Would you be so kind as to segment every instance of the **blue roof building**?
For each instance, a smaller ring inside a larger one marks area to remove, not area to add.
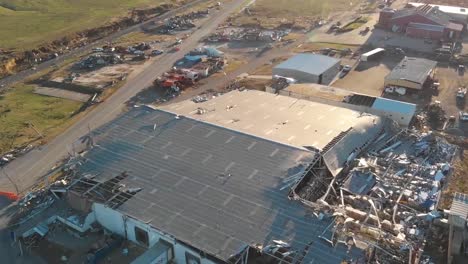
[[[310,54],[302,53],[294,56],[273,68],[273,75],[276,75],[295,79],[301,83],[307,83],[330,84],[339,72],[340,70],[340,60],[332,57],[318,54]]]

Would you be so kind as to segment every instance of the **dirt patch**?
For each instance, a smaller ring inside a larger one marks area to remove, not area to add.
[[[354,1],[342,0],[327,1],[315,0],[304,1],[300,0],[258,0],[243,11],[244,12],[231,20],[232,24],[240,26],[252,26],[272,29],[282,27],[296,29],[309,29],[314,26],[317,22],[323,19],[327,19],[331,13],[345,11],[367,2],[364,0],[358,0]]]
[[[358,48],[359,50],[359,45],[343,44],[339,43],[323,42],[308,42],[294,48],[293,51],[296,52],[300,53],[305,52],[319,52],[323,49],[344,50],[349,49],[355,52]]]
[[[439,209],[449,209],[451,205],[455,192],[468,193],[468,178],[466,177],[466,173],[468,170],[468,153],[462,148],[461,152],[458,158],[455,162],[453,168],[453,173],[449,176],[446,188],[442,192],[441,199],[439,205]],[[464,139],[466,145],[466,139]]]
[[[73,82],[80,85],[88,86],[97,88],[102,89],[117,82],[117,81],[121,80],[131,73],[137,66],[136,65],[122,64],[117,65],[107,66],[100,69],[88,73],[84,73],[77,77]]]
[[[272,70],[275,66],[288,59],[290,57],[286,56],[283,56],[272,59],[270,62],[259,67],[254,71],[250,74],[255,75],[272,75]]]
[[[271,85],[271,79],[258,79],[246,78],[238,81],[239,87],[244,87],[245,89],[254,90],[265,91],[265,87],[268,85]]]

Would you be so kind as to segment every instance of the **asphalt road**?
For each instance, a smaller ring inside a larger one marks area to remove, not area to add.
[[[77,48],[54,59],[49,60],[37,65],[34,70],[30,69],[22,71],[10,76],[0,79],[0,90],[5,89],[12,84],[21,81],[34,74],[41,71],[53,66],[58,65],[71,58],[89,51],[93,48],[101,46],[118,38],[129,33],[133,32],[140,31],[142,27],[149,25],[153,23],[162,23],[166,19],[171,17],[179,13],[187,10],[200,3],[207,1],[208,0],[195,0],[187,4],[167,12],[161,15],[136,25],[123,29],[112,34],[106,37],[91,43],[82,47]]]
[[[8,164],[0,174],[0,190],[15,191],[14,187],[6,177],[5,173],[10,176],[16,184],[20,192],[32,187],[36,181],[47,173],[47,171],[68,155],[68,151],[73,143],[88,133],[88,127],[94,129],[117,117],[123,110],[125,106],[125,102],[134,96],[143,89],[151,85],[155,78],[171,68],[174,63],[186,53],[198,46],[200,40],[214,30],[233,12],[239,9],[246,0],[233,0],[221,6],[220,10],[210,16],[204,24],[182,43],[180,51],[163,55],[151,65],[146,68],[136,76],[128,79],[126,84],[120,88],[109,98],[87,114],[70,127],[63,133],[45,145],[32,151]]]

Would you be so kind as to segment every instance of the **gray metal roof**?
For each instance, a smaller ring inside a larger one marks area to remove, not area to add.
[[[409,57],[405,57],[385,78],[387,80],[405,80],[423,85],[432,70],[436,67],[437,63],[438,62],[422,58]]]
[[[448,26],[451,22],[450,23],[451,17],[446,13],[441,11],[436,7],[431,6],[427,4],[425,4],[420,6],[411,8],[407,8],[396,11],[395,15],[391,18],[394,19],[411,16],[418,15],[420,15],[430,20],[439,25],[444,26]]]
[[[341,61],[335,58],[323,55],[317,54],[302,54],[298,54],[294,56],[282,63],[276,66],[275,69],[281,69],[294,70],[303,72],[315,75],[319,75],[323,73]]]
[[[451,214],[459,216],[464,219],[468,217],[468,194],[459,193],[455,193],[452,203],[450,211]]]
[[[331,248],[317,237],[330,222],[320,221],[302,204],[287,198],[288,190],[280,190],[284,178],[301,172],[316,157],[317,153],[270,141],[185,117],[176,118],[174,114],[145,107],[132,110],[96,131],[93,137],[98,144],[84,156],[87,160],[79,169],[82,174],[97,175],[95,180],[104,181],[126,170],[129,175],[123,182],[128,188],[139,187],[144,188],[116,210],[147,223],[157,229],[222,260],[227,259],[245,245],[257,243],[267,245],[274,239],[281,239],[290,242],[295,249],[303,250],[309,242],[314,242],[304,260],[316,263],[339,263],[346,255],[346,249]],[[363,252],[353,249],[350,254],[357,256]]]
[[[372,105],[372,108],[389,112],[396,112],[404,114],[413,115],[415,114],[416,110],[416,105],[414,104],[404,102],[400,101],[377,97]]]

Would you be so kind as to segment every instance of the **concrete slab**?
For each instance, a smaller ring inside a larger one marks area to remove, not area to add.
[[[66,99],[81,102],[86,102],[90,99],[91,95],[61,89],[45,87],[39,87],[35,88],[34,93],[48,96]]]

